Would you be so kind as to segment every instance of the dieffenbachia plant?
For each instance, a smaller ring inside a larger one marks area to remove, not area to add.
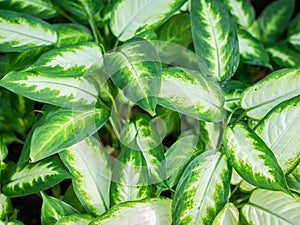
[[[295,0],[274,0],[258,15],[250,0],[40,0],[36,1],[18,0],[0,1],[0,98],[0,171],[1,175],[0,216],[1,224],[22,224],[20,217],[17,222],[10,199],[36,193],[42,198],[41,224],[105,224],[190,225],[203,224],[225,225],[258,224],[299,225],[300,214],[300,78],[300,14],[294,16]],[[14,146],[22,146],[21,156],[11,157]],[[57,192],[57,188],[63,180],[69,186],[66,192]]]

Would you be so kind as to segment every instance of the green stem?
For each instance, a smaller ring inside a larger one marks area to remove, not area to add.
[[[120,135],[114,122],[111,116],[109,119],[111,125],[116,137],[117,137],[118,140],[120,140]]]
[[[240,121],[245,115],[246,117],[247,111],[244,111],[244,112],[240,114],[240,116],[235,120]]]
[[[94,21],[90,16],[88,20],[90,25],[90,26],[92,30],[93,35],[95,39],[95,42],[99,44],[100,43],[99,40],[97,33],[96,29],[97,31],[97,29],[94,23]]]
[[[117,39],[114,44],[113,49],[117,48],[119,44],[119,39]]]

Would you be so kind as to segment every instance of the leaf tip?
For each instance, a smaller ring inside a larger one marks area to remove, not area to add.
[[[29,162],[30,163],[34,163],[36,160],[31,156],[30,155]]]

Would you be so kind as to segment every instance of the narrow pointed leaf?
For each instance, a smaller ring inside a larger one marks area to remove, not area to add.
[[[73,14],[80,17],[86,18],[91,17],[100,10],[102,4],[101,1],[97,0],[60,0],[56,2],[61,5],[64,8]]]
[[[222,209],[228,200],[229,194],[231,171],[227,161],[226,156],[214,151],[209,151],[204,153],[203,153],[194,159],[185,170],[177,186],[172,204],[173,225],[182,224],[212,224],[215,217]]]
[[[92,43],[86,43],[82,44],[53,49],[41,55],[37,61],[33,66],[33,68],[41,73],[49,76],[60,77],[78,77],[92,75],[100,71],[102,64],[102,53],[100,48],[98,44]]]
[[[14,197],[27,195],[35,193],[41,191],[45,190],[55,185],[65,179],[70,178],[70,174],[57,156],[53,156],[36,163],[31,164],[27,162],[18,165],[9,175],[7,183],[3,185],[3,191],[7,196]]]
[[[89,225],[113,225],[120,224],[141,225],[139,224],[148,225],[171,225],[172,218],[171,211],[171,200],[166,198],[150,198],[144,200],[125,203],[120,204],[112,208],[102,216],[93,220]]]
[[[247,111],[247,115],[255,119],[261,119],[274,107],[278,104],[284,101],[294,97],[300,94],[300,78],[299,74],[300,70],[299,68],[293,68],[291,69],[284,69],[276,71],[270,74],[266,77],[250,87],[245,90],[242,96],[241,101],[241,106]]]
[[[0,52],[18,52],[37,47],[51,45],[57,42],[57,34],[53,28],[47,23],[37,18],[29,16],[29,15],[6,10],[0,10],[0,34],[1,32],[0,41]]]
[[[238,225],[239,223],[239,212],[235,205],[231,203],[227,203],[224,207],[219,213],[214,220],[212,224],[213,225]]]
[[[71,215],[65,216],[59,219],[55,224],[56,225],[87,225],[92,221],[93,217],[91,215],[85,214],[75,214]]]
[[[59,219],[69,215],[76,214],[80,213],[79,212],[71,206],[60,200],[56,198],[49,196],[48,197],[45,193],[41,192],[41,194],[43,201],[41,212],[41,219],[42,225],[55,224]]]
[[[94,83],[94,79],[90,77],[51,77],[33,70],[27,71],[21,71],[19,72],[13,71],[9,73],[0,81],[0,85],[19,95],[29,98],[36,101],[52,104],[57,106],[66,107],[79,107],[90,106],[94,107],[97,102],[99,90],[96,87]]]
[[[232,125],[226,128],[224,140],[225,151],[232,165],[239,175],[249,183],[257,187],[272,190],[282,191],[289,192],[287,187],[285,178],[283,172],[280,167],[273,153],[263,141],[249,128],[244,124],[240,122],[237,122]]]
[[[193,38],[196,54],[206,62],[209,68],[211,75],[215,77],[219,82],[228,80],[234,75],[239,63],[239,51],[237,34],[234,20],[226,6],[222,0],[191,0],[191,21]]]
[[[105,67],[114,83],[122,90],[127,98],[138,105],[151,114],[154,114],[157,101],[156,97],[159,91],[160,85],[161,66],[160,61],[154,48],[149,42],[139,40],[125,44],[115,51],[107,54],[104,58]]]
[[[98,216],[106,212],[110,205],[109,198],[110,181],[112,173],[113,163],[111,158],[107,154],[97,139],[91,136],[59,153],[59,155],[65,165],[73,176],[72,181],[73,187],[76,195],[89,214],[96,216]]]
[[[256,126],[255,131],[274,153],[277,159],[279,164],[285,173],[289,173],[297,165],[300,160],[300,142],[298,132],[300,125],[300,95],[294,98],[284,102],[278,105]]]
[[[115,36],[119,38],[119,40],[124,41],[129,40],[137,34],[147,30],[155,28],[164,22],[173,14],[184,4],[185,0],[166,0],[162,1],[158,0],[142,0],[138,1],[132,0],[123,0],[117,2],[114,6],[112,13],[110,27]]]
[[[269,53],[271,60],[281,68],[289,68],[296,67],[300,66],[300,61],[299,56],[300,58],[300,53],[294,49],[289,44],[285,43],[280,44],[276,43],[276,45],[271,46],[267,48],[267,52]]]
[[[167,68],[163,70],[162,76],[162,80],[160,92],[158,96],[158,100],[159,104],[165,107],[200,120],[212,121],[217,122],[222,120],[225,116],[225,110],[223,109],[224,99],[221,90],[218,85],[213,82],[207,78],[199,72],[185,69],[186,70],[182,70],[177,68]]]
[[[300,212],[300,202],[288,195],[282,192],[277,192],[258,189],[252,193],[250,198],[249,203],[243,206],[241,211],[243,217],[248,224],[258,224],[271,225],[278,224],[291,225],[295,225],[299,223],[300,217],[299,210]]]
[[[56,110],[48,113],[44,121],[36,127],[33,133],[31,141],[30,152],[30,158],[32,162],[40,160],[48,156],[52,155],[61,151],[65,148],[69,147],[79,142],[95,133],[99,129],[101,128],[108,119],[109,115],[108,111],[102,108],[97,108],[84,111],[72,109],[60,108]]]

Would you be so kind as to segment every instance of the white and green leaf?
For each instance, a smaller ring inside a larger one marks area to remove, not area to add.
[[[27,14],[19,13],[7,10],[0,10],[0,52],[19,52],[30,49],[38,47],[51,45],[56,43],[57,39],[57,34],[55,30],[46,22],[34,17],[30,16]]]
[[[60,0],[56,2],[61,5],[64,8],[76,16],[78,16],[84,18],[92,18],[94,14],[96,14],[100,9],[102,5],[102,1],[96,0]]]
[[[203,142],[205,146],[205,150],[212,150],[220,148],[220,141],[222,138],[223,133],[224,131],[223,122],[213,122],[199,121],[200,125],[200,138],[202,142]]]
[[[133,0],[121,0],[116,2],[112,11],[110,26],[113,33],[120,41],[125,41],[130,39],[141,32],[155,28],[162,24],[184,4],[186,0],[166,0],[162,1],[158,0],[141,0],[137,1]]]
[[[298,164],[298,166],[286,177],[289,188],[293,191],[298,192],[296,193],[300,194],[300,164]]]
[[[8,219],[7,218],[8,215],[12,209],[12,207],[11,203],[10,198],[5,195],[1,193],[0,194],[0,220]]]
[[[234,75],[239,63],[239,53],[238,40],[235,22],[225,4],[222,0],[190,0],[191,21],[193,38],[196,54],[205,61],[209,68],[210,74],[220,82],[228,80]]]
[[[300,217],[299,210],[300,212],[300,202],[294,198],[282,192],[272,191],[257,189],[252,194],[250,198],[248,203],[242,207],[241,212],[242,215],[247,224],[254,224],[275,225],[273,224],[295,225],[299,223]]]
[[[139,224],[148,225],[171,225],[172,220],[171,207],[171,200],[166,198],[151,198],[143,200],[128,202],[120,204],[112,208],[107,212],[100,217],[93,220],[89,225],[113,225],[120,224],[141,225]]]
[[[59,108],[59,109],[52,111],[47,114],[45,118],[34,130],[32,136],[30,148],[30,160],[34,162],[59,152],[81,141],[90,136],[100,129],[105,123],[108,119],[110,113],[105,109],[101,108],[97,108],[86,110],[79,110],[63,108]]]
[[[227,127],[225,133],[224,139],[224,143],[225,151],[232,165],[238,174],[245,180],[249,183],[257,187],[270,190],[289,192],[283,172],[276,159],[273,153],[264,142],[260,139],[258,135],[251,130],[248,126],[241,122],[236,122],[232,125]]]
[[[88,213],[94,216],[98,216],[107,211],[110,205],[109,195],[110,183],[113,167],[113,163],[111,159],[97,139],[91,136],[76,144],[60,152],[59,155],[61,159],[72,175],[72,183],[76,195]]]
[[[243,93],[241,100],[241,106],[247,111],[247,115],[252,118],[257,119],[261,119],[273,108],[280,103],[284,101],[294,97],[300,94],[300,78],[299,74],[300,70],[299,68],[293,68],[289,69],[283,69],[273,72],[266,77],[245,90]]]
[[[3,137],[1,135],[0,142],[0,172],[1,174],[1,170],[5,169],[6,166],[5,165],[4,161],[8,154],[8,150],[6,145],[5,145],[3,141]]]
[[[71,215],[65,216],[59,219],[55,224],[56,225],[88,225],[93,219],[93,217],[91,215],[87,214],[73,214]]]
[[[239,223],[239,212],[235,205],[231,203],[227,203],[224,207],[215,218],[212,224],[213,225],[238,225]]]
[[[211,224],[216,216],[223,208],[228,200],[230,187],[231,170],[225,155],[223,155],[219,152],[213,151],[209,151],[203,153],[197,157],[188,165],[180,179],[175,192],[172,204],[172,214],[173,218],[172,225],[183,224]]]
[[[299,52],[300,48],[300,14],[299,12],[294,18],[290,24],[287,31],[287,41],[292,44],[294,48],[296,48]]]
[[[171,67],[163,70],[162,76],[161,87],[158,97],[158,103],[165,107],[200,120],[218,122],[225,118],[225,111],[223,107],[224,99],[221,89],[218,85],[197,71],[196,71]]]

